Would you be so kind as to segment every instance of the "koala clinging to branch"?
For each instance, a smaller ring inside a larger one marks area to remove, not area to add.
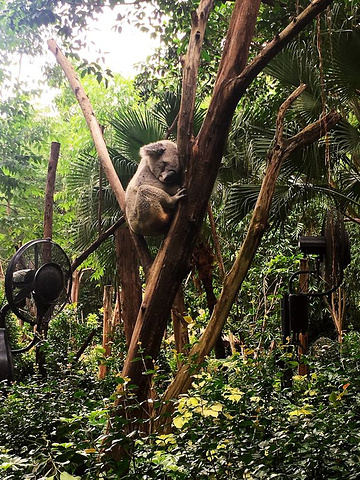
[[[153,236],[165,234],[168,230],[178,201],[186,195],[186,189],[181,186],[182,178],[176,144],[168,140],[163,140],[141,147],[140,152],[141,160],[135,174],[129,183],[126,192],[126,217],[131,230],[138,234]]]

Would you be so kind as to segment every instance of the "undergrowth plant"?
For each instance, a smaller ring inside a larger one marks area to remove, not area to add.
[[[292,387],[283,389],[281,383],[283,372],[279,366],[285,357],[288,366],[296,367],[296,358],[291,357],[279,347],[271,352],[247,350],[222,360],[210,359],[195,378],[191,390],[179,399],[172,419],[171,432],[146,435],[140,431],[126,437],[126,418],[115,418],[122,426],[117,437],[106,436],[105,427],[114,397],[115,385],[132,390],[126,379],[111,375],[99,382],[94,371],[85,371],[81,362],[77,368],[52,370],[45,379],[35,376],[25,383],[18,382],[10,386],[2,385],[0,408],[0,479],[59,479],[63,480],[118,479],[138,480],[153,479],[209,479],[214,480],[299,478],[304,480],[339,479],[359,479],[360,441],[360,335],[350,330],[341,346],[333,342],[323,342],[307,360],[310,370],[309,376],[298,376],[294,367]],[[111,442],[120,442],[126,449],[132,444],[127,465],[107,465],[107,471],[103,470],[104,453]],[[131,417],[130,404],[125,416]]]

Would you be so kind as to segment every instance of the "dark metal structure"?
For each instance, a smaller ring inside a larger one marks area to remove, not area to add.
[[[315,256],[313,269],[299,270],[291,275],[289,282],[289,293],[283,297],[281,307],[282,333],[284,345],[295,346],[301,346],[300,336],[307,335],[308,329],[310,300],[317,297],[325,297],[337,290],[343,281],[344,270],[350,262],[350,247],[349,236],[345,229],[343,217],[337,210],[329,210],[324,220],[322,231],[322,235],[317,237],[303,236],[299,238],[299,247],[306,257]],[[288,371],[284,376],[283,387],[291,386],[292,372]],[[310,280],[306,282],[306,288],[302,289],[300,278],[305,276]]]
[[[37,344],[40,339],[38,333],[46,323],[63,309],[68,300],[71,287],[72,272],[70,261],[62,248],[49,239],[37,239],[29,242],[20,247],[9,263],[5,276],[5,292],[8,303],[0,311],[0,380],[14,380],[13,355],[27,351]],[[18,318],[34,326],[34,336],[31,342],[23,348],[14,350],[10,348],[8,334],[6,330],[6,316],[11,310]]]

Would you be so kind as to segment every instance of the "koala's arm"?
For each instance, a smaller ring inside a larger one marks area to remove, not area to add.
[[[172,216],[172,212],[180,199],[186,195],[185,188],[179,188],[175,194],[171,195],[163,190],[151,185],[142,185],[130,192],[128,191],[126,212],[128,221],[131,228],[135,233],[146,235],[160,235],[164,233],[168,230]]]
[[[179,187],[176,191],[174,195],[171,195],[165,191],[161,189],[154,186],[148,185],[141,185],[138,190],[138,194],[147,202],[154,204],[157,202],[160,203],[161,207],[166,210],[169,209],[171,210],[174,209],[180,199],[186,195],[186,189]]]

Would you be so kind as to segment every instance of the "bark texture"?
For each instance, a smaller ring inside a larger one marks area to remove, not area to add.
[[[142,287],[139,275],[139,264],[136,250],[128,229],[117,229],[115,232],[115,241],[117,264],[117,269],[120,285],[120,293],[121,315],[123,322],[126,341],[127,346],[129,346],[136,321],[142,298]]]

